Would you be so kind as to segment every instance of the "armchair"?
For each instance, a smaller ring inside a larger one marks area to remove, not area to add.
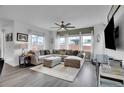
[[[50,55],[40,55],[39,51],[34,51],[36,52],[32,51],[29,51],[27,55],[30,56],[31,60],[31,64],[36,65],[43,63],[44,59],[44,58],[52,56]]]

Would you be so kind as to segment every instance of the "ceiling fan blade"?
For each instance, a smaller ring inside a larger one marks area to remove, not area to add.
[[[67,28],[63,28],[67,31],[69,30]]]
[[[60,26],[62,26],[56,23],[54,24]]]
[[[65,26],[71,25],[71,23],[67,23]]]
[[[56,30],[58,31],[63,28],[59,28],[59,29]]]
[[[75,26],[68,26],[65,28],[75,28]]]
[[[49,27],[52,28],[61,28],[59,27]]]

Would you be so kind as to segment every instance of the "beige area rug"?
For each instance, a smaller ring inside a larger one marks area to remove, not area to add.
[[[75,79],[77,75],[81,68],[74,68],[68,67],[64,67],[64,64],[62,63],[58,65],[53,67],[53,68],[44,67],[43,65],[40,65],[30,68],[31,70],[43,73],[54,77],[62,79],[68,81],[73,82]]]

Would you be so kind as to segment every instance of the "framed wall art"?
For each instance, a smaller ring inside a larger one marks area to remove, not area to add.
[[[9,33],[7,34],[6,35],[6,40],[7,42],[12,41],[13,41],[13,33]]]
[[[28,34],[18,33],[17,34],[17,41],[28,42]]]

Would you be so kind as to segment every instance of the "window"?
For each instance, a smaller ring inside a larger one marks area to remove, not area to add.
[[[90,36],[82,36],[82,49],[85,51],[89,51],[90,52],[91,51],[92,43],[92,37]]]
[[[75,50],[79,50],[80,51],[81,50],[89,52],[91,52],[92,46],[92,36],[90,35],[74,35],[72,36],[65,37],[63,36],[64,37],[59,37],[58,39],[59,49],[64,49]]]
[[[80,50],[80,37],[78,36],[70,36],[72,37],[68,37],[68,49],[75,50]]]
[[[60,49],[65,49],[66,47],[65,37],[60,37],[59,40],[60,45]]]
[[[33,35],[31,36],[32,40],[32,50],[37,50],[44,49],[44,44],[45,46],[44,41],[44,36]]]

